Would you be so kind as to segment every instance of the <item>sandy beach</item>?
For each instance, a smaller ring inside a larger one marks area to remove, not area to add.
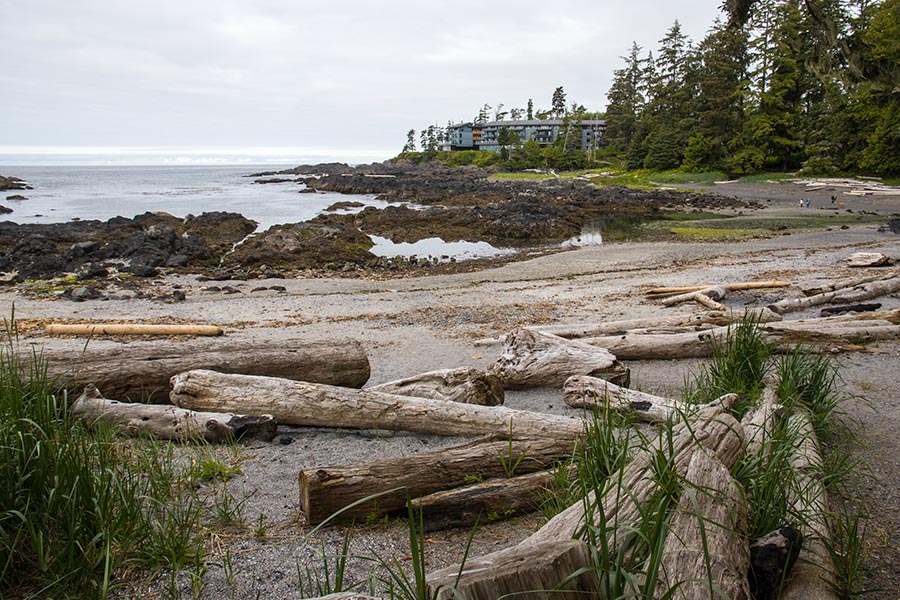
[[[86,340],[44,337],[38,325],[50,320],[188,322],[222,325],[229,341],[266,340],[275,345],[287,339],[325,340],[350,337],[363,343],[371,365],[371,385],[432,370],[462,366],[487,367],[498,357],[501,346],[475,346],[476,339],[502,334],[517,326],[551,323],[578,323],[696,312],[701,309],[687,304],[667,309],[643,297],[647,287],[779,279],[792,283],[791,288],[732,293],[723,301],[727,307],[764,306],[783,297],[799,296],[802,284],[862,276],[861,269],[848,269],[844,262],[854,251],[879,252],[900,258],[900,237],[875,222],[731,243],[615,243],[538,256],[475,272],[400,278],[313,278],[228,282],[238,293],[209,290],[215,284],[190,275],[171,275],[153,282],[159,290],[181,290],[187,299],[177,303],[134,299],[76,302],[34,298],[13,287],[0,287],[0,313],[23,321],[21,343],[79,352]],[[320,547],[309,539],[298,510],[297,474],[301,468],[348,463],[417,452],[461,441],[457,438],[283,427],[272,444],[248,443],[241,473],[227,484],[231,493],[246,500],[243,509],[248,523],[266,522],[268,536],[260,541],[247,532],[220,536],[207,573],[204,598],[230,597],[223,557],[230,553],[239,597],[297,598],[297,564],[314,564]],[[882,589],[868,597],[889,600],[900,583],[900,346],[893,341],[869,348],[867,352],[838,354],[849,424],[860,431],[863,446],[852,450],[868,467],[858,473],[857,493],[872,514],[867,533],[869,586]],[[632,387],[662,395],[678,395],[686,379],[698,366],[697,360],[631,361]],[[796,206],[804,192],[778,185],[716,190],[764,202],[763,213],[804,216],[829,203],[830,190],[815,192],[811,210]],[[406,555],[406,530],[396,523],[356,530],[352,544],[354,554]],[[472,555],[502,548],[525,536],[541,523],[537,515],[486,525],[477,532]],[[468,531],[448,531],[427,536],[430,569],[442,567],[460,558]],[[559,389],[506,392],[506,406],[566,415]],[[94,339],[88,343],[99,346],[136,345],[157,347],[162,351],[173,346],[214,345],[217,341],[169,338],[156,340]],[[888,217],[900,211],[900,196],[856,199],[854,209]],[[338,547],[343,530],[332,527],[315,533],[331,552]],[[151,583],[133,593],[141,597],[158,597],[159,587]],[[352,565],[353,574],[363,577],[370,565],[360,560]],[[900,308],[900,299],[889,297],[879,299],[885,309]],[[819,315],[813,310],[786,316],[791,319]],[[260,289],[283,285],[284,290]]]

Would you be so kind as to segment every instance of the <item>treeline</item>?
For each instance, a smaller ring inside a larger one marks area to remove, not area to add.
[[[900,175],[900,0],[726,0],[723,7],[725,18],[717,21],[698,45],[683,35],[677,21],[660,41],[656,51],[645,53],[633,43],[608,92],[606,141],[622,154],[629,168],[674,169],[689,171],[720,170],[734,176],[769,170],[830,174],[842,171],[883,175]]]

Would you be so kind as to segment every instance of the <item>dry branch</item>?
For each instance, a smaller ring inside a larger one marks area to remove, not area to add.
[[[72,406],[72,414],[90,426],[98,422],[114,425],[128,436],[150,436],[162,439],[182,441],[196,441],[202,439],[208,442],[226,442],[248,436],[270,442],[274,438],[278,424],[270,415],[250,416],[225,413],[197,412],[168,405],[157,405],[121,402],[103,398],[95,387],[89,385]]]
[[[434,371],[403,379],[389,382],[367,388],[369,390],[408,396],[489,406],[503,405],[504,399],[504,392],[502,384],[496,375],[471,368],[463,368]]]
[[[220,373],[203,370],[195,370],[172,377],[173,390],[170,397],[176,406],[204,410],[273,414],[280,423],[296,425],[366,429],[402,430],[439,435],[509,435],[512,428],[512,438],[554,438],[571,439],[582,435],[584,426],[582,420],[502,407],[488,407],[404,396],[275,378]]]
[[[700,290],[688,292],[668,297],[662,300],[663,306],[673,306],[681,303],[698,300],[698,296],[702,296],[709,301],[713,301],[723,299],[727,293],[725,286],[714,286]],[[720,307],[712,310],[722,311],[725,307]]]

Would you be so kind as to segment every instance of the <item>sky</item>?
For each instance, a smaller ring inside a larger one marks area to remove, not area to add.
[[[359,0],[0,0],[0,164],[46,164],[56,160],[98,162],[115,159],[133,164],[165,161],[185,164],[242,162],[263,163],[333,158],[361,162],[386,159],[400,152],[408,130],[472,119],[483,104],[523,107],[532,97],[536,108],[548,108],[554,88],[563,85],[568,97],[593,110],[604,110],[611,79],[634,40],[646,50],[653,50],[676,19],[695,42],[700,40],[719,14],[720,0],[542,0],[495,1]]]

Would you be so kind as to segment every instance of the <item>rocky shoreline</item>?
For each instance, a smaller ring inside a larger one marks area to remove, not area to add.
[[[47,225],[0,222],[0,270],[11,283],[64,277],[75,281],[98,280],[122,273],[139,277],[151,277],[164,272],[190,272],[221,280],[281,276],[299,271],[400,273],[435,266],[431,258],[386,258],[373,255],[370,233],[398,243],[437,237],[450,241],[486,242],[505,248],[548,248],[579,234],[585,224],[624,215],[652,215],[675,210],[704,210],[753,208],[757,204],[718,194],[702,194],[669,190],[643,191],[618,186],[598,187],[586,180],[510,181],[489,179],[489,172],[472,168],[453,169],[407,163],[378,163],[356,167],[339,164],[303,166],[284,171],[251,174],[259,184],[306,184],[305,192],[326,191],[347,194],[373,194],[385,201],[415,204],[365,209],[356,214],[338,214],[330,210],[306,222],[278,225],[252,236],[257,224],[235,213],[212,213],[181,219],[165,214],[148,213],[129,219],[119,217],[105,221],[78,221]],[[6,183],[25,184],[20,180],[2,178]]]

